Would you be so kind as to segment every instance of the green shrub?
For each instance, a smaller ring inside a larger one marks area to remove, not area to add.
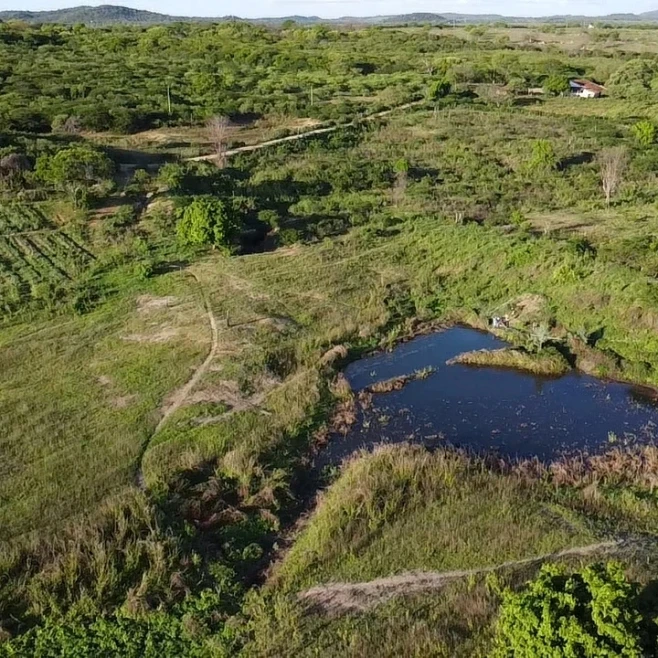
[[[445,79],[438,79],[433,82],[429,87],[427,95],[429,101],[435,102],[445,97],[450,94],[451,90],[451,84]]]
[[[126,191],[129,195],[131,193],[136,194],[142,194],[147,193],[151,185],[151,177],[147,171],[143,169],[137,169],[134,173],[133,177],[129,185],[127,186]]]
[[[621,565],[614,563],[592,565],[568,576],[560,565],[550,564],[544,565],[535,579],[521,592],[507,591],[503,593],[503,600],[497,629],[495,658],[620,658],[641,658],[643,654],[640,626],[642,618],[636,606],[636,588],[626,580]]]
[[[544,139],[534,141],[532,148],[532,156],[529,165],[530,169],[534,171],[542,170],[543,171],[548,171],[554,169],[557,163],[557,159],[555,153],[552,143],[548,140]]]
[[[409,161],[405,158],[401,158],[395,162],[393,168],[396,174],[402,173],[407,174],[410,168]]]
[[[186,175],[186,170],[183,165],[176,163],[166,163],[160,168],[158,176],[159,182],[161,183],[175,193],[180,192]]]
[[[516,209],[511,212],[509,219],[510,223],[520,227],[527,225],[527,218],[520,210]]]
[[[180,619],[162,612],[156,612],[146,616],[130,615],[122,611],[106,617],[68,615],[62,620],[50,619],[42,626],[34,629],[12,641],[0,646],[0,658],[26,658],[30,656],[121,656],[125,658],[154,658],[180,656],[196,657],[209,656],[209,652],[199,640],[192,637]]]
[[[125,205],[120,207],[111,215],[104,220],[101,226],[102,230],[102,235],[106,238],[110,239],[119,237],[135,222],[136,218],[135,208],[131,205]]]
[[[656,136],[656,127],[650,120],[643,120],[633,125],[632,132],[636,140],[641,147],[647,148],[655,142]]]
[[[279,244],[283,246],[291,245],[300,241],[301,237],[299,231],[291,228],[287,228],[280,231],[279,236]]]
[[[239,230],[239,226],[233,214],[221,200],[209,195],[203,195],[195,198],[183,211],[177,226],[178,239],[184,244],[195,245],[209,245],[223,247],[228,247],[234,242]]]
[[[564,75],[554,74],[547,78],[543,86],[546,93],[557,96],[568,91],[570,87],[568,78]]]
[[[258,212],[258,219],[262,222],[268,225],[271,229],[275,229],[279,228],[280,224],[280,218],[279,213],[275,210],[270,209],[266,209]]]

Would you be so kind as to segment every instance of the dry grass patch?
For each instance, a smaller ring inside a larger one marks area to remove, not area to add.
[[[181,302],[176,296],[166,296],[158,297],[151,295],[140,295],[136,300],[138,312],[144,313],[165,308],[170,308]]]

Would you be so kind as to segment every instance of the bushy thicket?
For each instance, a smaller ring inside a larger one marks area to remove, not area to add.
[[[651,625],[653,639],[648,633],[637,605],[637,590],[625,577],[621,565],[614,563],[591,565],[576,573],[568,574],[560,566],[552,564],[544,565],[535,579],[521,592],[504,592],[498,625],[497,649],[495,655],[499,658],[534,658],[538,656],[549,658],[640,658],[646,655],[646,649],[655,649],[655,625]]]

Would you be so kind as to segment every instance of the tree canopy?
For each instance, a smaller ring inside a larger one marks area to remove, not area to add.
[[[540,571],[537,577],[521,592],[508,591],[504,593],[498,625],[498,644],[496,658],[562,658],[566,656],[585,658],[640,658],[644,655],[641,623],[642,617],[637,607],[635,588],[626,580],[621,565],[614,563],[591,565],[576,573],[568,574],[558,565],[547,564]]]
[[[239,230],[239,225],[233,213],[222,200],[209,195],[197,196],[185,207],[177,226],[177,233],[180,241],[185,244],[194,245],[211,245],[217,247],[229,247],[234,241]]]
[[[93,185],[107,178],[111,175],[114,168],[112,161],[101,152],[85,145],[75,145],[58,151],[55,155],[44,154],[39,157],[36,164],[35,173],[40,180],[70,193],[75,202],[79,202],[86,191]]]

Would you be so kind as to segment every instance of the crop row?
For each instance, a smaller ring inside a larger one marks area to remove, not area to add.
[[[51,224],[41,211],[37,208],[33,206],[24,204],[0,204],[0,236],[4,236],[19,233],[37,231],[45,229],[52,228]]]
[[[46,297],[76,279],[93,257],[71,237],[63,232],[54,231],[42,233],[2,236],[0,240],[0,310],[15,307],[30,298],[41,298]]]

